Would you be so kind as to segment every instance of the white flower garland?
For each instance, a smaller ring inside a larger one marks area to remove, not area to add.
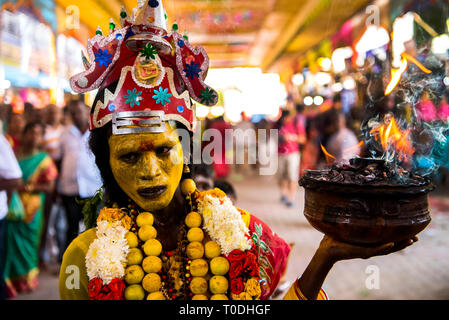
[[[111,222],[104,220],[98,222],[96,232],[97,238],[92,242],[86,255],[86,263],[87,273],[90,280],[97,277],[102,279],[104,285],[108,284],[115,278],[123,278],[129,250],[128,243],[125,236],[128,231],[122,225],[121,221]]]
[[[203,228],[207,231],[211,238],[219,244],[222,250],[222,253],[226,255],[235,249],[243,251],[251,249],[251,241],[248,236],[249,235],[249,231],[244,222],[239,211],[234,206],[228,197],[219,198],[208,194],[198,201],[198,210],[204,219]]]

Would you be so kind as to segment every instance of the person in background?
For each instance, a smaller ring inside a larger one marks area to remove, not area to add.
[[[441,97],[441,99],[438,110],[438,119],[442,121],[449,121],[449,105],[447,95],[447,93],[443,93]]]
[[[279,131],[279,142],[278,146],[280,178],[281,198],[281,202],[289,207],[293,206],[293,202],[298,182],[299,176],[300,154],[299,145],[305,143],[305,130],[295,120],[295,114],[289,110],[283,110],[277,126]]]
[[[80,195],[80,189],[78,183],[78,175],[77,173],[79,164],[83,165],[80,161],[80,150],[84,134],[88,135],[89,108],[81,101],[77,100],[73,100],[68,103],[67,107],[67,113],[70,117],[71,124],[67,126],[61,136],[58,156],[61,160],[61,165],[60,176],[57,187],[58,193],[60,194],[66,214],[67,224],[67,230],[66,234],[65,245],[61,253],[60,259],[62,259],[62,254],[74,238],[76,238],[79,232],[79,224],[82,219],[82,206],[79,201]]]
[[[73,124],[73,122],[71,118],[71,116],[68,111],[67,104],[62,110],[62,122],[63,126],[67,127]]]
[[[250,173],[250,169],[258,169],[254,165],[257,163],[253,160],[257,160],[256,148],[257,144],[257,132],[255,127],[250,117],[247,116],[245,112],[241,112],[241,121],[234,125],[234,142],[236,150],[235,161],[236,161],[234,166],[236,174],[242,174],[244,175]],[[238,134],[238,130],[240,130],[241,134]],[[243,159],[243,163],[237,163],[242,161],[242,157]],[[238,153],[243,152],[243,155]]]
[[[25,123],[28,123],[40,120],[43,120],[41,119],[36,119],[36,114],[34,105],[29,102],[25,102],[24,105],[23,113],[25,121]]]
[[[319,136],[320,143],[325,147],[332,134],[338,130],[337,125],[338,127],[338,114],[342,112],[341,94],[337,92],[332,99],[332,105],[321,113],[316,116],[316,121],[317,127],[320,137]],[[325,156],[323,152],[318,152],[317,167],[320,167],[322,163],[325,163]]]
[[[43,211],[46,193],[52,193],[57,175],[57,169],[50,157],[45,153],[39,151],[44,132],[44,125],[38,122],[31,122],[26,125],[23,132],[21,143],[16,152],[19,165],[23,175],[22,179],[23,183],[19,189],[11,195],[5,230],[5,252],[3,261],[4,275],[8,297],[14,297],[17,293],[33,291],[38,286],[38,262],[40,235],[42,229]]]
[[[3,135],[7,132],[6,131],[8,117],[12,109],[12,106],[9,104],[0,104],[0,134]]]
[[[229,172],[229,164],[226,163],[226,148],[225,133],[226,129],[230,129],[232,127],[225,121],[223,115],[215,119],[210,125],[207,129],[213,129],[218,130],[221,140],[221,149],[215,148],[212,155],[213,161],[213,168],[217,177],[224,177],[228,176]],[[209,143],[217,143],[216,141],[212,141]]]
[[[295,119],[295,123],[298,128],[299,132],[301,133],[299,138],[299,142],[300,148],[305,144],[306,140],[305,130],[306,124],[306,118],[304,114],[304,110],[305,108],[303,104],[296,104],[295,108],[296,112]]]
[[[52,158],[54,162],[58,164],[60,161],[58,151],[60,147],[60,139],[64,128],[62,125],[62,110],[54,104],[51,104],[45,107],[45,121],[46,127],[45,134],[43,140],[43,146],[46,153]]]
[[[43,117],[45,120],[45,134],[43,140],[43,149],[52,158],[59,171],[60,169],[60,152],[59,154],[61,136],[64,130],[64,126],[62,124],[62,109],[53,104],[49,104],[44,108],[45,113]],[[62,215],[57,215],[57,210],[52,212],[57,202],[59,204],[60,200],[57,196],[56,188],[52,193],[46,195],[46,200],[44,210],[44,219],[42,232],[40,254],[41,260],[40,269],[48,269],[51,267],[49,263],[47,263],[50,259],[50,250],[45,250],[48,246],[48,241],[52,242],[52,238],[49,238],[49,228],[55,228],[54,234],[57,242],[62,242],[61,237],[58,232],[57,223]],[[59,243],[58,246],[61,250],[65,244],[63,243]]]
[[[434,104],[430,98],[428,93],[426,89],[422,94],[420,102],[418,103],[416,107],[418,116],[418,119],[425,122],[428,122],[436,120],[437,118],[436,110]]]
[[[211,166],[204,164],[193,164],[192,167],[192,174],[193,180],[194,180],[199,191],[203,191],[212,189],[214,185],[214,180],[215,174],[213,169]]]
[[[8,114],[6,133],[5,138],[8,140],[14,151],[16,150],[20,143],[20,138],[22,134],[22,132],[26,123],[23,113],[19,113],[12,111]]]
[[[305,172],[305,170],[312,170],[317,168],[318,160],[320,156],[320,134],[317,128],[316,118],[308,119],[306,127],[306,142],[303,148],[301,158],[300,173],[301,177]]]
[[[0,132],[0,262],[0,300],[4,300],[6,297],[6,288],[4,280],[4,263],[3,263],[5,255],[4,251],[5,245],[5,237],[6,217],[8,210],[8,193],[18,189],[22,186],[22,173],[11,146],[4,136],[2,132]]]
[[[80,142],[79,156],[76,174],[77,174],[77,180],[80,198],[83,200],[93,197],[103,184],[99,170],[95,163],[95,158],[92,152],[89,147],[90,132],[88,129],[83,135]]]
[[[214,188],[217,188],[223,191],[231,200],[234,206],[237,200],[237,196],[234,188],[231,183],[227,182],[229,181],[219,179],[214,181]]]
[[[342,105],[343,107],[342,101],[342,97],[340,93],[338,93],[334,95],[333,100],[332,108],[337,111],[339,112],[342,111]]]
[[[349,159],[354,157],[360,155],[360,147],[359,142],[357,138],[353,132],[346,127],[346,119],[344,113],[339,113],[337,119],[338,123],[337,130],[330,138],[326,146],[326,150],[335,157],[336,162],[341,163],[349,163]]]

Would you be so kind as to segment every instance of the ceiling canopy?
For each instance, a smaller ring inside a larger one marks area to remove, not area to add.
[[[279,66],[278,62],[297,58],[302,54],[336,31],[350,17],[365,6],[370,1],[364,0],[256,0],[165,0],[163,2],[168,18],[168,27],[175,22],[180,26],[178,32],[187,34],[191,43],[204,46],[211,60],[211,67],[229,67],[250,66],[275,71]],[[88,26],[93,35],[98,25],[106,30],[111,17],[118,23],[120,10],[123,4],[129,13],[137,4],[137,0],[88,0],[84,1],[64,0],[55,0],[63,9],[75,4],[79,9],[81,22]]]

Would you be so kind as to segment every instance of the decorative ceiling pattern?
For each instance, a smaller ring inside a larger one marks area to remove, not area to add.
[[[188,35],[190,43],[196,45],[200,44],[205,48],[209,55],[212,67],[240,67],[247,66],[260,67],[265,70],[276,71],[279,65],[277,62],[296,58],[336,31],[345,21],[371,1],[363,0],[206,0],[163,0],[168,19],[167,25],[169,29],[175,21],[179,27],[178,32]],[[137,4],[137,0],[87,0],[83,1],[67,0],[55,0],[63,9],[75,4],[79,9],[81,22],[85,24],[94,33],[98,25],[106,30],[111,17],[118,22],[120,9],[123,4],[130,13]]]

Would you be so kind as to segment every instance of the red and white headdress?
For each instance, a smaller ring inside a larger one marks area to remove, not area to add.
[[[147,0],[134,9],[133,14],[130,18],[123,7],[120,15],[122,28],[117,29],[112,21],[109,35],[105,36],[98,29],[96,35],[88,41],[87,50],[90,62],[83,56],[86,71],[72,77],[70,81],[72,89],[78,94],[97,89],[104,89],[104,94],[92,108],[90,118],[90,129],[100,128],[112,120],[114,134],[123,134],[135,132],[160,132],[164,130],[164,121],[174,120],[183,123],[189,130],[194,131],[196,122],[195,107],[191,102],[192,99],[204,105],[211,106],[217,104],[218,94],[204,82],[209,66],[208,56],[202,47],[193,48],[186,38],[175,31],[167,32],[164,11],[161,0]],[[113,83],[117,84],[113,93],[106,88]],[[138,127],[128,128],[131,124],[138,124]]]

